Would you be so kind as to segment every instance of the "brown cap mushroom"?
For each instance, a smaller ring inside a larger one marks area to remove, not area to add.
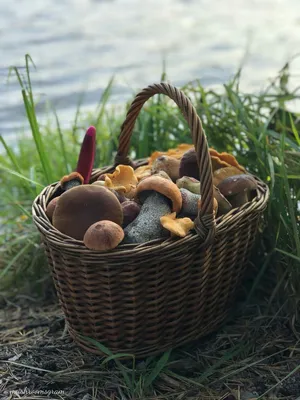
[[[64,190],[68,190],[72,188],[73,187],[81,185],[84,183],[84,179],[80,173],[76,172],[72,172],[72,173],[61,178],[60,183],[62,189]]]
[[[103,220],[95,223],[90,226],[85,233],[83,240],[86,247],[92,250],[102,251],[106,251],[111,250],[117,247],[124,237],[124,232],[122,228],[117,224],[109,220]]]
[[[138,185],[136,190],[136,194],[137,200],[143,191],[153,191],[157,192],[161,194],[170,200],[172,204],[172,211],[179,213],[182,206],[182,199],[180,191],[176,184],[169,180],[161,177],[153,175],[153,176],[147,178],[141,181]]]
[[[176,219],[176,214],[174,211],[173,213],[163,216],[160,219],[161,223],[163,227],[171,232],[172,236],[174,236],[185,237],[188,233],[194,226],[194,222],[189,218],[188,217]]]
[[[58,200],[59,198],[60,197],[56,197],[52,199],[48,204],[46,208],[46,210],[45,212],[50,221],[52,221],[53,214]]]
[[[134,201],[130,200],[125,200],[127,201],[122,202],[121,207],[122,205],[123,215],[123,228],[130,224],[138,215],[140,211],[141,207],[141,206]]]
[[[110,220],[122,226],[123,216],[121,205],[115,195],[107,188],[94,185],[86,184],[69,189],[61,195],[56,205],[53,216],[53,226],[63,233],[78,240],[82,240],[87,229],[94,223],[101,220]]]
[[[196,152],[194,148],[192,148],[183,154],[183,155],[180,162],[179,173],[179,177],[188,176],[194,178],[198,180],[200,179],[199,173],[199,169],[198,165]]]
[[[226,167],[218,169],[213,173],[213,184],[216,186],[223,180],[228,177],[236,175],[243,174],[243,172],[237,168],[233,166],[228,166],[230,167]]]
[[[257,183],[255,179],[251,175],[245,174],[230,176],[219,183],[218,188],[221,193],[225,196],[234,208],[239,207],[251,200],[257,188]]]
[[[179,169],[180,161],[177,159],[173,157],[165,155],[162,155],[155,160],[152,165],[152,174],[158,173],[158,172],[162,171],[166,172],[171,179],[171,180],[176,181],[179,177]]]
[[[138,184],[136,192],[136,198],[142,205],[139,215],[124,229],[125,234],[124,243],[143,243],[157,239],[161,239],[169,233],[160,225],[160,217],[161,217],[172,212],[179,212],[182,205],[182,198],[178,187],[172,181],[159,176],[154,175],[144,179]]]

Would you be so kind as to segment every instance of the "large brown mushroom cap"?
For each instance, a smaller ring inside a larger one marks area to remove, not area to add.
[[[92,250],[102,251],[106,251],[114,249],[123,240],[124,236],[124,232],[122,228],[117,224],[111,221],[107,220],[102,220],[91,225],[87,230],[84,236],[83,241],[86,247]]]
[[[95,185],[86,184],[72,188],[62,194],[57,203],[53,216],[53,226],[63,233],[78,240],[82,240],[87,229],[95,222],[103,220],[109,220],[114,222],[119,225],[122,225],[123,219],[123,215],[120,203],[114,194],[107,188]]]
[[[136,196],[138,200],[142,192],[147,191],[155,191],[161,194],[166,197],[170,200],[172,204],[172,208],[173,212],[179,212],[182,206],[182,199],[180,191],[176,184],[171,181],[158,176],[153,175],[141,181],[138,185],[136,191]]]

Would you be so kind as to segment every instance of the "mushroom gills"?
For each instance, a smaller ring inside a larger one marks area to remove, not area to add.
[[[164,228],[163,228],[160,222],[160,217],[165,215],[171,213],[171,208],[169,200],[158,192],[152,191],[151,192],[144,201],[139,214],[124,230],[125,236],[123,243],[125,244],[138,243],[144,243],[153,240],[168,237],[170,233]]]

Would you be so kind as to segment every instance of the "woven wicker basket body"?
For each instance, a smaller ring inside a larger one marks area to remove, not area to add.
[[[261,216],[266,206],[269,194],[267,186],[257,178],[258,189],[256,198],[239,209],[235,209],[216,220],[213,213],[213,190],[211,164],[205,135],[200,120],[188,98],[179,90],[168,84],[156,84],[148,87],[138,94],[132,104],[122,125],[118,152],[114,166],[92,171],[92,182],[103,172],[112,171],[117,164],[132,164],[127,156],[130,143],[130,136],[138,113],[146,100],[157,93],[166,94],[176,102],[188,122],[197,154],[201,180],[202,207],[195,222],[196,232],[181,239],[172,238],[162,241],[155,241],[140,245],[122,245],[112,251],[103,253],[89,250],[81,243],[59,232],[51,224],[45,214],[47,203],[58,194],[59,184],[47,186],[33,203],[33,218],[40,232],[60,302],[68,325],[69,333],[79,345],[88,351],[101,354],[100,350],[84,337],[91,338],[105,345],[114,353],[129,353],[139,357],[155,354],[199,338],[217,329],[226,318],[247,262],[251,248],[256,236]],[[134,165],[141,165],[147,161],[141,160]]]

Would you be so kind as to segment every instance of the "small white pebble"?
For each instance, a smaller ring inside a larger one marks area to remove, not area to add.
[[[229,191],[228,194],[231,195],[232,193],[232,191]]]

